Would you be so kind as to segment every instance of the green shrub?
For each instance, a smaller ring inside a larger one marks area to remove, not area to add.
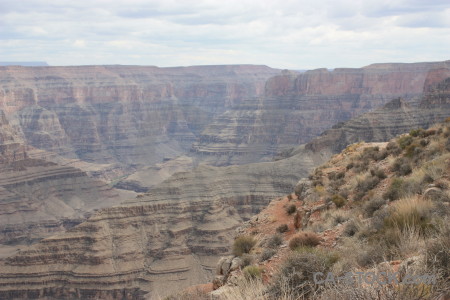
[[[310,247],[314,247],[320,244],[321,241],[319,237],[316,233],[312,232],[300,232],[300,233],[293,237],[289,242],[289,247],[292,251],[300,247],[304,247],[305,246]]]
[[[409,133],[411,136],[416,137],[421,136],[423,133],[423,129],[419,128],[417,129],[411,129]]]
[[[262,271],[260,267],[253,265],[249,265],[251,266],[247,266],[243,269],[243,273],[246,279],[254,279],[261,278],[262,274]]]
[[[289,229],[287,224],[283,224],[279,226],[278,226],[276,230],[279,233],[283,233],[288,231]]]
[[[266,246],[270,248],[275,248],[282,244],[283,240],[281,235],[279,234],[274,234],[268,240],[267,239]]]
[[[345,198],[338,194],[336,194],[332,196],[331,200],[336,206],[336,207],[340,208],[344,206],[346,204],[347,200]]]
[[[290,215],[296,212],[297,208],[295,204],[291,204],[287,206],[286,208],[286,212],[289,216]]]
[[[407,135],[406,135],[404,136],[403,136],[398,139],[398,143],[401,149],[405,149],[408,146],[413,142],[413,138],[411,136]]]
[[[385,193],[384,192],[383,197],[384,199],[392,201],[398,199],[402,196],[403,191],[402,189],[404,182],[402,179],[397,178],[393,178],[393,179],[389,187]]]
[[[405,152],[405,156],[411,158],[419,158],[420,154],[422,151],[419,144],[414,143],[406,147]]]
[[[250,251],[256,243],[256,241],[253,237],[249,236],[241,236],[237,238],[236,238],[233,245],[233,254],[236,256],[241,256],[245,253],[249,253]]]

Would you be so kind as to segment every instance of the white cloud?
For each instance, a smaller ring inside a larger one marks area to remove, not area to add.
[[[356,67],[376,62],[391,61],[443,60],[449,59],[447,50],[450,46],[450,7],[446,0],[329,0],[325,1],[293,0],[226,1],[160,0],[73,1],[61,0],[51,4],[43,0],[26,0],[20,1],[0,0],[0,54],[3,60],[45,60],[52,65],[105,64],[136,64],[166,66],[182,65],[243,63],[264,64],[279,68]]]

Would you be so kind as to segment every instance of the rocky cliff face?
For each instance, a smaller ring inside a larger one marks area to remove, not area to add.
[[[400,134],[416,128],[427,128],[436,123],[441,122],[450,116],[450,70],[446,69],[431,70],[428,74],[424,88],[424,95],[416,105],[408,103],[402,98],[397,98],[380,108],[344,123],[338,124],[331,129],[324,132],[320,138],[315,139],[306,145],[306,148],[312,151],[330,151],[334,153],[340,152],[349,144],[362,141],[375,142],[380,142],[388,140]]]
[[[410,101],[421,96],[427,79],[433,81],[428,72],[435,69],[448,70],[450,66],[450,61],[439,63],[407,64],[378,64],[359,69],[336,69],[332,71],[321,69],[298,74],[286,71],[282,74],[267,80],[264,97],[247,101],[238,107],[228,111],[217,117],[213,121],[202,133],[198,141],[193,146],[193,151],[204,161],[218,165],[223,165],[258,161],[272,155],[281,149],[305,143],[336,124],[378,107],[397,97]]]
[[[128,197],[133,197],[134,193],[117,190],[110,187],[103,182],[88,177],[85,172],[80,169],[30,157],[29,153],[34,153],[33,149],[25,145],[19,134],[7,120],[5,114],[1,111],[0,119],[0,257],[9,255],[19,248],[56,233],[63,231],[80,223],[95,209],[106,207],[119,203]]]
[[[111,66],[88,66],[86,67],[0,67],[0,109],[4,111],[29,145],[68,157],[96,163],[117,163],[125,165],[150,164],[161,162],[164,157],[171,157],[187,151],[197,135],[209,122],[213,116],[237,105],[245,99],[261,95],[264,91],[265,81],[280,71],[262,66],[219,66],[176,68]]]

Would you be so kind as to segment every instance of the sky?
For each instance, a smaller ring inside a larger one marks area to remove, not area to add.
[[[258,0],[217,0],[198,1],[184,0],[117,0],[113,1],[99,0],[52,0],[0,0],[0,61],[45,61],[51,65],[90,65],[107,64],[173,66],[230,64],[261,64],[276,68],[301,69],[348,67],[360,67],[379,62],[406,62],[439,61],[450,59],[450,0]]]

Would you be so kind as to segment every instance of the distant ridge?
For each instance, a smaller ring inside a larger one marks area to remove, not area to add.
[[[28,62],[0,62],[0,66],[49,66],[47,62],[43,61],[32,61]]]

